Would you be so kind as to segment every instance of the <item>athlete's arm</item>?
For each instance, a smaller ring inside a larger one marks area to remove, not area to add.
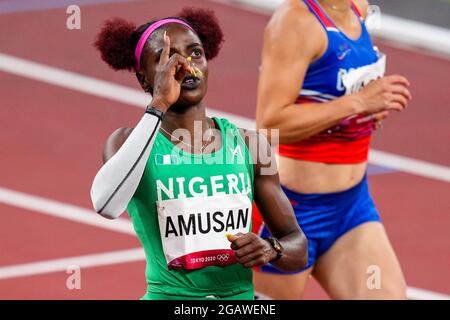
[[[308,66],[325,52],[327,43],[325,31],[316,19],[300,1],[287,1],[275,13],[265,30],[260,75],[258,88],[257,111],[256,115],[258,128],[280,129],[280,143],[291,143],[301,140],[318,133],[337,124],[347,117],[358,114],[374,114],[389,110],[395,110],[400,111],[405,108],[410,95],[407,89],[409,85],[408,80],[401,76],[395,76],[385,77],[370,84],[359,93],[344,96],[329,102],[320,104],[306,103],[299,105],[295,103],[301,89]]]
[[[370,3],[366,0],[354,0],[354,2],[356,6],[363,18],[363,19],[367,19],[368,16]],[[372,114],[372,117],[375,124],[374,129],[377,130],[382,127],[381,122],[381,121],[386,119],[389,115],[389,111],[385,110]]]
[[[283,248],[283,256],[272,264],[277,268],[287,272],[297,271],[303,268],[307,262],[307,240],[295,217],[292,206],[287,198],[281,188],[277,171],[276,161],[272,153],[271,147],[264,136],[253,131],[246,131],[246,137],[249,137],[250,143],[247,143],[252,154],[255,164],[254,195],[254,199],[263,218],[264,222],[273,236],[280,242]],[[260,266],[266,264],[277,257],[277,253],[268,242],[252,232],[244,235],[238,235],[233,239],[231,247],[235,252],[238,261],[246,267],[251,267]]]
[[[128,203],[136,190],[145,168],[146,163],[161,122],[161,118],[155,115],[146,113],[139,122],[131,133],[127,134],[126,130],[120,129],[114,133],[112,135],[106,144],[104,152],[104,160],[107,160],[94,179],[91,190],[91,197],[95,210],[104,217],[111,219],[117,218],[125,209]]]
[[[133,128],[120,128],[116,130],[115,130],[108,138],[105,144],[103,152],[103,162],[104,164],[112,158],[117,152],[121,147],[123,144],[127,139],[133,130]]]
[[[112,134],[105,146],[103,156],[105,163],[95,177],[91,189],[91,197],[94,208],[101,215],[110,219],[115,219],[124,211],[138,186],[157,133],[161,125],[162,115],[171,105],[177,101],[181,90],[180,85],[183,73],[187,72],[188,68],[185,58],[175,53],[169,58],[170,48],[170,40],[165,34],[164,39],[164,46],[154,81],[154,100],[134,129],[120,129]]]

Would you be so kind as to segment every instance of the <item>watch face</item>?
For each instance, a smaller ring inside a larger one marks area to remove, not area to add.
[[[282,251],[282,248],[278,240],[277,239],[273,239],[273,241],[274,249],[279,252]]]
[[[277,251],[281,251],[282,250],[281,245],[277,242],[276,241],[275,248]]]

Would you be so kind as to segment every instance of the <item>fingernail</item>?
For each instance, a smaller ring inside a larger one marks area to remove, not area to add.
[[[203,78],[203,73],[197,66],[196,68],[201,78],[202,76]]]

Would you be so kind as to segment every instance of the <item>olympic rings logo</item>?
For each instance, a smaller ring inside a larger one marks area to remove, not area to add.
[[[227,261],[228,261],[229,257],[229,254],[218,254],[217,257],[218,260],[222,262]]]

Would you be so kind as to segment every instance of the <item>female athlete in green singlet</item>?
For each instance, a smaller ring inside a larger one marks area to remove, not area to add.
[[[164,116],[138,187],[128,205],[128,210],[137,234],[145,250],[147,263],[146,276],[148,287],[144,299],[254,299],[251,268],[269,263],[282,270],[291,271],[302,269],[306,262],[306,240],[294,217],[291,205],[281,190],[277,172],[263,174],[270,164],[263,165],[251,141],[256,141],[259,148],[268,153],[273,161],[268,142],[257,133],[239,129],[227,120],[206,117],[204,99],[207,91],[208,61],[217,55],[222,41],[222,33],[211,11],[183,10],[179,17],[154,21],[137,28],[120,19],[109,21],[99,35],[96,45],[105,61],[115,69],[126,69],[134,71],[143,89],[153,95],[151,107],[162,112]],[[269,239],[262,239],[251,232],[251,209],[253,200],[258,204],[265,222],[274,237]],[[108,161],[121,147],[132,132],[133,128],[120,128],[110,136],[104,148],[104,162]],[[180,132],[194,138],[180,138]],[[142,53],[136,54],[141,43]]]

